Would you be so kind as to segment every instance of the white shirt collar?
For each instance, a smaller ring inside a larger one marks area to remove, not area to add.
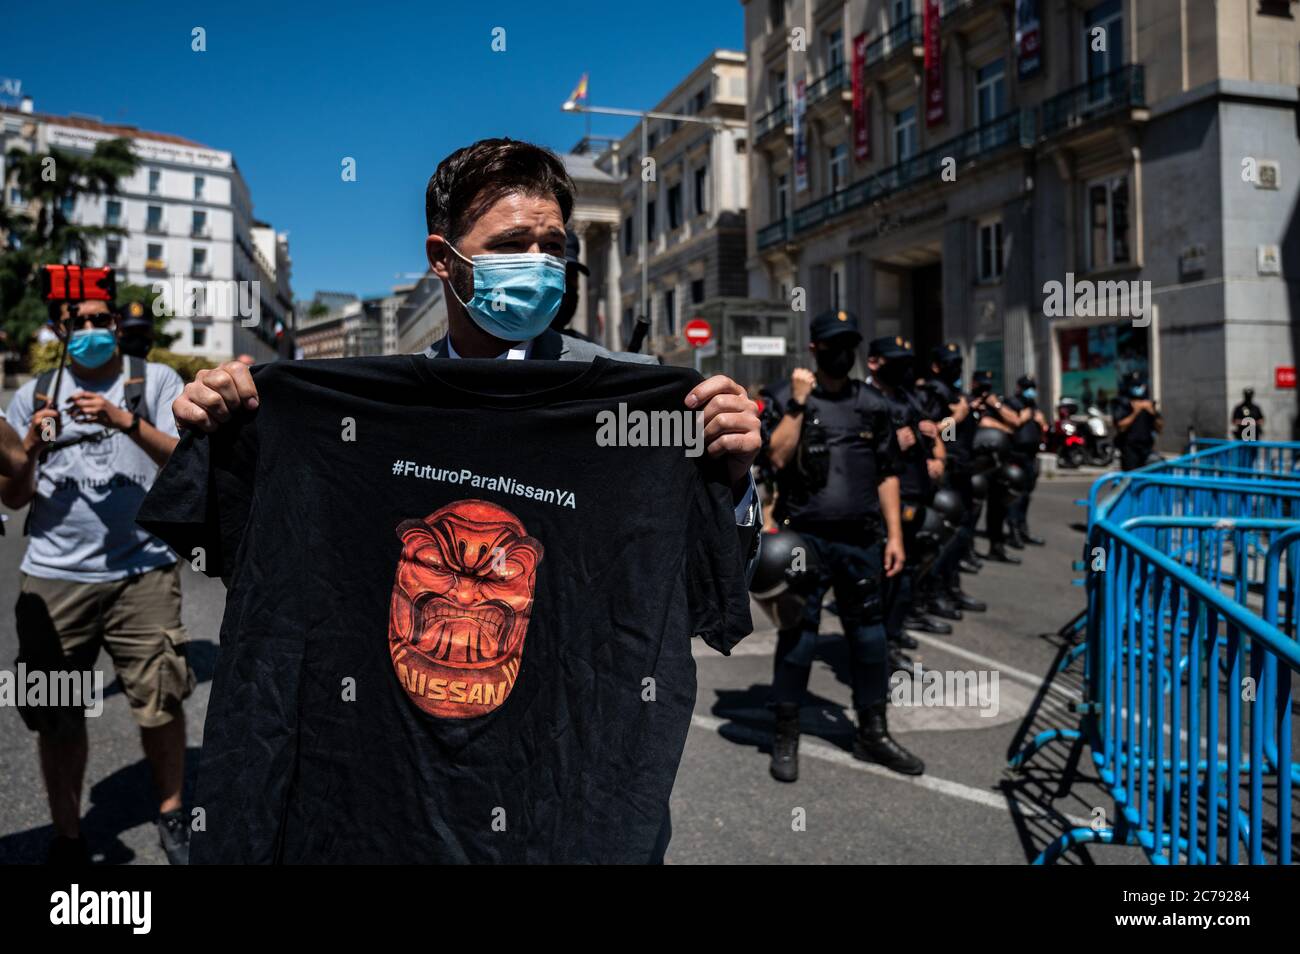
[[[533,339],[519,344],[497,355],[494,360],[523,360],[528,358],[533,344]],[[461,357],[456,351],[448,334],[446,341],[447,358],[456,359]]]

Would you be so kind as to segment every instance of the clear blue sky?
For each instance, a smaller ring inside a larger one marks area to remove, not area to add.
[[[233,152],[252,193],[255,215],[290,233],[295,297],[306,298],[319,289],[383,294],[395,282],[394,273],[423,271],[423,190],[438,161],[453,149],[482,137],[507,134],[565,151],[581,137],[585,120],[558,109],[584,71],[590,74],[589,103],[650,108],[714,48],[742,49],[744,12],[738,0],[662,0],[648,5],[621,0],[529,2],[431,2],[209,3],[27,3],[6,12],[0,36],[0,76],[18,79],[40,113],[81,113],[183,136]],[[593,134],[621,135],[631,127],[624,119],[591,117]],[[342,183],[339,164],[345,155],[357,158],[357,182]],[[191,52],[191,29],[199,25],[207,30],[207,53]],[[506,52],[491,51],[492,30],[506,30]]]

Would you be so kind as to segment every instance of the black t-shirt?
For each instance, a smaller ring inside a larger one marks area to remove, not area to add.
[[[1036,453],[1041,443],[1043,435],[1042,429],[1032,413],[1028,420],[1015,429],[1012,435],[1012,445],[1019,450]],[[1027,408],[1035,409],[1035,404],[1017,395],[1006,399],[1005,405],[1018,413]]]
[[[261,406],[208,436],[186,434],[140,510],[140,523],[190,559],[202,547],[206,573],[227,577],[229,589],[199,768],[196,803],[206,810],[206,828],[192,836],[195,862],[636,862],[656,859],[696,694],[692,634],[725,653],[752,628],[731,492],[722,463],[684,450],[699,415],[673,416],[699,377],[690,370],[612,362],[475,361],[400,357],[274,363],[254,370]]]
[[[878,390],[855,378],[838,392],[825,391],[818,385],[809,397],[803,417],[800,445],[795,455],[777,474],[778,516],[796,529],[817,530],[841,524],[846,535],[861,527],[876,525],[882,517],[877,489],[880,482],[898,473],[899,463],[889,404]],[[768,398],[762,415],[765,444],[780,422],[791,395],[790,383],[784,381],[761,392]]]
[[[1116,439],[1118,446],[1147,451],[1154,447],[1156,415],[1144,409],[1126,431],[1118,432]],[[1120,396],[1114,399],[1112,407],[1112,417],[1117,422],[1133,413],[1133,405],[1128,398]]]
[[[1252,402],[1243,401],[1234,408],[1232,414],[1232,420],[1234,427],[1234,434],[1240,436],[1246,419],[1256,421],[1255,439],[1259,438],[1262,428],[1258,423],[1263,417],[1262,409]]]

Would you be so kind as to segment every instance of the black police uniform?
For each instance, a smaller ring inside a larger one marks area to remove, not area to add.
[[[812,585],[799,624],[779,631],[774,670],[774,699],[779,704],[801,703],[815,656],[822,602],[828,590],[833,588],[842,625],[851,647],[851,677],[854,706],[860,709],[885,700],[888,688],[887,655],[882,599],[884,527],[877,486],[898,471],[899,459],[891,425],[891,407],[882,394],[862,381],[852,379],[836,394],[815,387],[805,405],[799,446],[793,459],[776,473],[777,492],[776,521],[798,532],[815,552],[820,578]],[[764,432],[768,437],[780,423],[791,397],[791,386],[787,382],[765,389]]]
[[[1008,507],[1007,519],[1012,531],[1012,538],[1018,544],[1023,542],[1029,537],[1027,516],[1030,499],[1039,475],[1038,453],[1043,437],[1043,429],[1032,415],[1013,432],[1009,459],[1020,466],[1026,473],[1026,484],[1024,490]],[[1005,400],[1005,405],[1018,413],[1026,409],[1036,410],[1036,400],[1023,397],[1023,392]],[[1027,386],[1034,387],[1033,381],[1029,381]],[[1026,386],[1022,378],[1021,390]]]
[[[1253,421],[1253,430],[1250,439],[1257,440],[1263,440],[1263,410],[1252,401],[1253,393],[1246,395],[1244,400],[1235,406],[1232,412],[1233,435],[1235,439],[1241,440],[1247,421]]]

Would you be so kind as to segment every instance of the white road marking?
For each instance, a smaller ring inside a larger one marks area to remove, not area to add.
[[[1011,811],[1011,803],[1006,797],[962,783],[944,779],[932,775],[910,776],[902,775],[876,764],[859,761],[848,752],[820,742],[809,740],[805,735],[800,742],[800,754],[862,772],[964,800],[1000,811]],[[692,724],[715,734],[726,724],[729,732],[757,743],[768,742],[769,734],[753,728],[706,715],[692,714]],[[1032,803],[1014,802],[1021,814],[1032,817],[1055,817],[1054,813],[1048,813]],[[1088,821],[1067,816],[1073,825],[1087,825]]]
[[[909,630],[909,634],[923,644],[981,664],[987,668],[997,670],[1000,674],[1016,679],[1036,688],[1043,684],[1044,676],[1040,674],[1036,675],[1006,664],[993,658],[963,648],[949,640],[939,639],[929,635]],[[1048,685],[1048,691],[1076,701],[1081,701],[1080,693],[1060,687],[1053,682]]]

